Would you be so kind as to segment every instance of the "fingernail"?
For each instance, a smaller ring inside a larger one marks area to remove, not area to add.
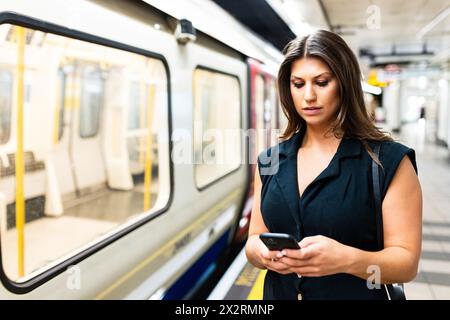
[[[277,253],[277,256],[278,258],[282,258],[284,254],[282,252],[278,252],[280,253]]]
[[[286,251],[282,250],[284,251],[281,251],[282,255],[285,256],[286,255]]]

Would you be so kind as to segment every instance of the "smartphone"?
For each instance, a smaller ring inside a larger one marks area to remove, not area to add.
[[[297,241],[296,240],[292,235],[284,233],[262,233],[259,237],[263,242],[269,249],[270,250],[279,250],[279,251],[283,249],[300,249],[300,246],[299,246]]]

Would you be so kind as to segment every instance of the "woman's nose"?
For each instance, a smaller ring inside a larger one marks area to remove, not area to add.
[[[313,84],[305,84],[304,99],[306,103],[312,102],[316,100],[316,94],[312,85]]]

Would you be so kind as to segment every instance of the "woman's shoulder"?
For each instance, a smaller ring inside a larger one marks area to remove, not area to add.
[[[368,142],[371,148],[374,149],[375,145],[380,144],[381,144],[380,151],[380,156],[383,157],[387,157],[387,158],[396,156],[403,155],[410,153],[415,153],[414,149],[400,142],[392,140],[383,141],[369,140]]]
[[[278,171],[280,162],[291,157],[295,152],[296,141],[294,136],[288,139],[280,141],[270,147],[265,149],[261,152],[259,154],[257,158],[257,162],[261,178],[263,182],[270,176],[275,175]]]
[[[413,150],[414,151],[412,148],[400,142],[393,140],[391,141],[381,141],[381,149],[383,149],[390,152],[391,153],[400,153],[405,152],[409,150]]]
[[[260,152],[259,153],[257,157],[257,162],[259,167],[265,167],[273,165],[274,159],[278,159],[280,154],[280,145],[281,147],[283,142],[280,142],[267,148]]]
[[[395,141],[382,141],[381,144],[379,159],[383,166],[384,178],[384,184],[383,193],[384,195],[390,183],[393,179],[401,162],[405,157],[409,159],[417,175],[418,171],[416,161],[416,155],[414,149],[402,143]]]
[[[406,156],[408,156],[412,163],[416,171],[417,171],[416,163],[415,150],[412,148],[400,142],[396,141],[382,141],[380,151],[380,160],[384,166],[384,164],[389,165],[393,165],[395,169],[402,159]]]
[[[389,167],[392,166],[396,167],[401,160],[407,155],[410,159],[414,166],[416,166],[415,159],[415,150],[412,148],[398,141],[391,140],[385,141],[378,141],[370,140],[369,144],[373,151],[376,144],[381,144],[379,157],[382,164]]]
[[[295,134],[289,138],[281,140],[280,140],[275,144],[265,149],[259,153],[258,158],[259,159],[269,157],[278,156],[283,155],[281,156],[286,156],[290,153],[289,152],[293,150],[293,143],[294,145],[297,138],[298,138],[296,134]]]

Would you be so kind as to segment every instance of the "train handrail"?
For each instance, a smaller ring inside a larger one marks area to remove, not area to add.
[[[17,117],[16,121],[17,127],[17,151],[15,159],[16,179],[16,221],[17,237],[18,259],[18,277],[24,277],[25,256],[24,258],[25,240],[24,235],[25,213],[24,184],[24,173],[25,169],[24,158],[23,127],[23,115],[24,93],[24,61],[26,29],[20,26],[16,26],[17,53]]]

